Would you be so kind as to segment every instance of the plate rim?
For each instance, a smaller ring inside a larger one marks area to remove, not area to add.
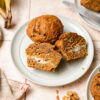
[[[98,70],[96,69],[99,69],[100,68],[100,64],[99,64],[95,67],[97,68],[94,68],[91,74],[90,74],[86,84],[86,100],[88,100],[88,92],[89,90],[88,91],[90,81],[92,77],[93,76],[94,77],[96,75],[92,75]]]
[[[83,22],[93,29],[97,31],[100,31],[100,28],[95,27],[91,25],[91,24],[86,21],[86,19],[89,20],[86,18],[85,20],[84,16],[78,13],[78,14]],[[75,0],[74,2],[76,6],[78,0]],[[91,21],[91,23],[92,23],[92,22]]]
[[[74,22],[76,26],[77,25],[83,30],[84,30],[85,33],[87,33],[90,39],[92,46],[92,56],[91,60],[89,64],[89,67],[85,70],[87,71],[83,71],[85,72],[83,73],[78,77],[76,78],[72,81],[68,83],[59,84],[55,85],[52,85],[48,84],[50,85],[47,84],[35,82],[35,81],[31,79],[19,69],[20,68],[16,66],[18,65],[16,65],[12,54],[12,48],[14,40],[15,39],[18,32],[18,30],[19,32],[22,27],[33,19],[36,17],[34,17],[31,19],[30,19],[21,25],[16,31],[14,36],[13,37],[12,42],[11,40],[10,50],[12,61],[17,70],[21,73],[21,75],[25,76],[23,77],[30,81],[34,83],[39,85],[52,87],[61,86],[70,84],[79,79],[88,71],[92,63],[94,56],[94,48],[91,36],[89,34],[84,27],[77,22],[76,21],[64,16],[60,16],[56,15],[54,16],[66,18],[68,20],[72,22],[73,20],[73,24]]]

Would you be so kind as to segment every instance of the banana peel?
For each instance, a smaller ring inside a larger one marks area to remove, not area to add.
[[[3,18],[5,22],[5,28],[10,28],[11,26],[12,17],[11,10],[11,0],[2,0],[0,4],[0,14]]]

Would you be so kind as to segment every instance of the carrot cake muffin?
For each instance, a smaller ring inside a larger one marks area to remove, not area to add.
[[[52,43],[56,41],[57,40],[59,35],[63,33],[63,26],[60,20],[60,19],[53,15],[43,15],[38,17],[33,19],[29,24],[27,30],[27,34],[30,38],[32,41],[39,42],[48,42]]]
[[[99,12],[100,10],[100,0],[81,0],[81,5],[82,5],[87,8],[94,11]]]
[[[76,33],[68,32],[70,33],[65,33],[60,36],[59,39],[55,44],[58,49],[58,51],[60,51],[63,55],[67,61],[71,60],[85,57],[87,55],[86,46],[86,40],[81,36]]]
[[[91,86],[91,93],[94,98],[94,100],[100,100],[100,73],[99,73],[97,74],[96,74],[92,81]]]
[[[54,50],[54,46],[48,43],[34,43],[30,45],[29,46],[26,50],[27,59],[27,63],[29,67],[37,68],[38,69],[47,71],[54,72],[60,62],[62,57],[59,52],[58,52]]]

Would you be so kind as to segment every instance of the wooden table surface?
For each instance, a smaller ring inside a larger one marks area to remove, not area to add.
[[[99,64],[100,56],[100,32],[95,30],[91,28],[83,22],[78,14],[62,4],[62,0],[12,0],[12,8],[13,20],[12,22],[13,26],[12,28],[8,30],[3,28],[2,23],[2,18],[0,18],[0,26],[3,32],[2,33],[3,36],[1,40],[0,41],[0,66],[4,71],[7,77],[7,78],[12,79],[23,82],[29,83],[31,86],[31,87],[30,91],[26,92],[25,96],[24,94],[24,99],[20,99],[23,100],[56,100],[56,90],[59,90],[60,92],[59,94],[62,98],[63,94],[64,96],[68,90],[73,90],[77,92],[80,98],[80,100],[85,100],[85,96],[86,84],[88,78],[93,69]],[[13,63],[11,58],[10,51],[10,47],[12,39],[16,32],[18,28],[22,25],[27,21],[32,18],[43,14],[51,14],[63,16],[68,17],[71,19],[72,19],[81,24],[88,32],[92,38],[94,44],[95,52],[93,63],[88,71],[83,77],[71,84],[59,87],[53,87],[51,88],[37,85],[29,81],[22,76],[16,68]],[[72,1],[73,3],[73,0],[69,0]]]

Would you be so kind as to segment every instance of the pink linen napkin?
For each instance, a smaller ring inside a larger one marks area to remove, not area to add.
[[[30,85],[25,83],[21,83],[13,80],[7,80],[5,75],[1,69],[0,70],[0,100],[16,100],[20,99],[23,94],[25,93],[28,88],[29,86],[30,88]]]

